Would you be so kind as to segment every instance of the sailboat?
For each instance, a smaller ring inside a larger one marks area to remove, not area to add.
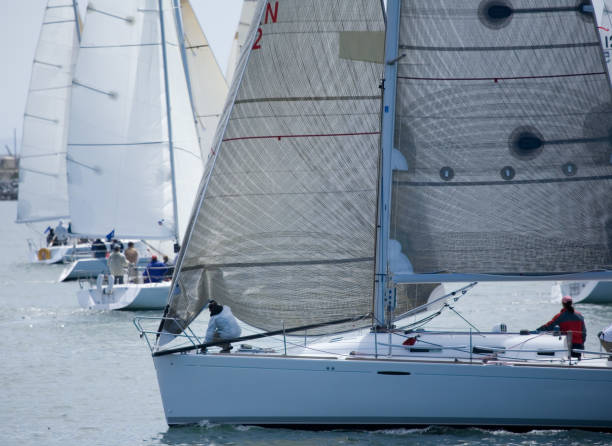
[[[68,180],[70,211],[73,233],[92,238],[104,236],[110,231],[121,240],[144,240],[180,244],[187,220],[203,170],[203,164],[186,75],[180,29],[180,22],[177,18],[178,1],[168,0],[127,1],[109,0],[88,5],[87,21],[75,74],[68,151]],[[115,285],[112,289],[112,300],[99,286],[80,291],[79,303],[87,307],[99,304],[108,307],[126,293],[134,299],[145,299],[147,308],[162,308],[167,301],[168,285],[135,283],[124,285]],[[106,270],[106,259],[90,258],[76,261],[64,275],[89,265],[98,265],[102,270],[94,272],[93,277]]]
[[[39,38],[34,58],[23,125],[22,149],[20,154],[17,223],[56,222],[69,217],[65,162],[72,78],[79,46],[80,30],[76,1],[48,0],[43,17]],[[89,245],[73,245],[47,246],[46,241],[28,240],[30,261],[34,263],[60,263],[68,256],[89,249]]]
[[[571,296],[574,303],[612,304],[612,281],[572,281],[570,282],[559,282],[554,284],[552,290],[552,296],[560,300],[562,296]],[[599,32],[602,44],[604,57],[608,72],[610,74],[612,45],[612,2],[609,0],[593,1]]]
[[[174,275],[170,300],[158,329],[149,329],[144,319],[134,320],[151,347],[167,423],[173,425],[201,422],[299,426],[347,426],[448,425],[612,429],[612,362],[598,352],[572,351],[568,333],[511,332],[503,325],[490,332],[436,332],[423,329],[437,312],[432,306],[459,297],[478,281],[597,280],[611,276],[602,266],[610,264],[609,228],[612,169],[608,161],[611,93],[590,3],[558,0],[538,4],[495,0],[387,0],[386,17],[378,0],[260,0],[248,41],[250,50],[243,52],[215,140],[214,155],[205,172]],[[235,348],[229,353],[218,352],[219,342],[205,343],[198,333],[199,317],[211,298],[230,307],[245,331],[250,326],[254,333],[230,340]],[[465,287],[441,296],[418,296],[437,283],[469,282]],[[569,198],[575,198],[573,213],[564,212]]]

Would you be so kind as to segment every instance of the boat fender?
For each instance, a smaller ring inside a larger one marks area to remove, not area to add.
[[[415,344],[417,340],[418,336],[416,336],[408,338],[401,344],[407,346],[411,346],[415,345]]]
[[[51,258],[51,253],[49,249],[47,248],[41,248],[38,250],[37,257],[39,261],[42,261],[47,260]]]

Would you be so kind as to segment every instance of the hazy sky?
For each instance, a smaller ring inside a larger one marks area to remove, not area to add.
[[[0,84],[0,153],[5,153],[4,144],[8,143],[12,144],[13,128],[17,128],[17,138],[21,140],[21,128],[32,61],[47,0],[2,0],[4,7],[0,16]],[[242,0],[191,0],[192,5],[221,67],[225,70],[232,41],[240,15]],[[80,0],[79,5],[84,12],[87,0]]]

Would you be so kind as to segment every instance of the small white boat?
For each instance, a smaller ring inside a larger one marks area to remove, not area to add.
[[[170,285],[170,281],[155,283],[133,283],[109,285],[110,284],[103,285],[102,280],[98,280],[95,286],[91,286],[87,289],[81,289],[77,294],[79,303],[82,308],[100,310],[160,310],[164,308],[167,302]]]

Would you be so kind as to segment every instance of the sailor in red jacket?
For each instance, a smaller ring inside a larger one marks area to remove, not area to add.
[[[563,296],[562,301],[563,309],[548,322],[537,329],[539,331],[553,331],[555,326],[559,326],[561,332],[565,334],[571,334],[572,349],[576,349],[583,350],[586,337],[586,327],[583,316],[572,307],[573,302],[571,296]],[[580,353],[574,353],[571,355],[580,358]]]

